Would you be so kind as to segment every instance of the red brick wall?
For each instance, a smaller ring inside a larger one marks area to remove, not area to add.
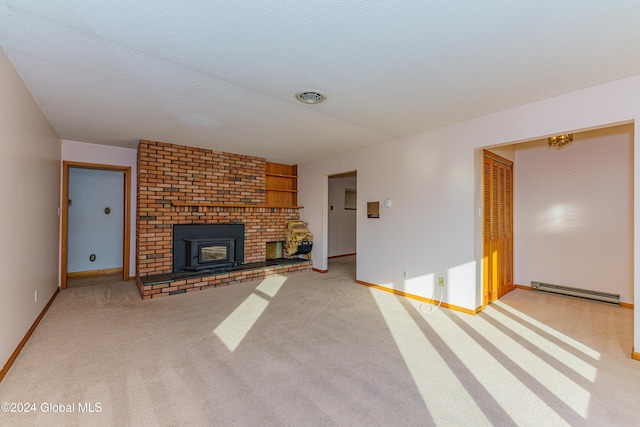
[[[285,240],[285,220],[299,220],[298,210],[291,208],[174,206],[173,202],[190,202],[265,205],[265,160],[261,158],[220,152],[159,142],[141,140],[138,148],[136,265],[138,277],[172,272],[172,224],[245,223],[245,263],[265,260],[266,242]]]

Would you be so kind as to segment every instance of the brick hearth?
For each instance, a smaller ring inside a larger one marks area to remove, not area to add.
[[[299,220],[298,208],[265,207],[265,160],[261,158],[220,152],[166,143],[141,140],[138,148],[136,266],[137,283],[143,299],[168,295],[174,291],[183,292],[255,279],[268,274],[281,274],[311,269],[311,261],[281,266],[259,267],[257,263],[264,262],[266,257],[266,242],[284,241],[286,220]],[[257,267],[247,270],[161,283],[148,282],[144,277],[172,274],[172,227],[176,224],[219,224],[224,223],[245,223],[245,263]],[[217,203],[237,206],[183,206],[187,203]]]

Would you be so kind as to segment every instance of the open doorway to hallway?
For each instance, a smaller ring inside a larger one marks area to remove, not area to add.
[[[352,281],[356,281],[356,254],[343,256],[333,257],[328,260],[328,268],[333,275],[338,274],[338,276],[344,276],[344,278]]]
[[[337,269],[344,270],[345,274],[349,274],[352,279],[356,280],[355,264],[356,260],[357,188],[357,171],[351,171],[335,175],[329,176],[328,185],[328,266],[329,270]]]

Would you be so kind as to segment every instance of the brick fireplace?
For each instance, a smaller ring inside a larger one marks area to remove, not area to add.
[[[299,220],[298,208],[265,206],[265,159],[159,142],[141,140],[138,148],[136,266],[137,284],[144,299],[200,290],[208,286],[217,286],[257,279],[269,274],[282,274],[311,269],[310,261],[274,266],[259,266],[266,258],[266,243],[284,241],[286,220]],[[244,261],[248,269],[188,276],[173,275],[173,226],[177,224],[244,224]],[[254,264],[259,267],[248,268]]]

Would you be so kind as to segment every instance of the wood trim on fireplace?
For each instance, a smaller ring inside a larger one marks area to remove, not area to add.
[[[68,213],[69,183],[69,167],[114,171],[124,173],[124,213],[123,236],[123,280],[129,280],[130,237],[131,203],[131,167],[69,161],[63,161],[63,172],[62,201],[61,260],[60,272],[61,276],[60,281],[62,289],[66,289],[68,276],[67,271],[67,255]]]

